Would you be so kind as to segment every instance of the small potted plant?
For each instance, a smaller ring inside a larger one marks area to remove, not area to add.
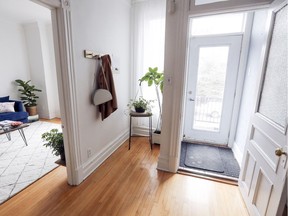
[[[154,101],[150,100],[147,100],[141,96],[137,99],[133,100],[131,99],[129,104],[127,105],[130,109],[131,111],[133,107],[135,111],[135,112],[142,113],[146,112],[144,111],[151,112],[151,103]]]
[[[37,104],[37,100],[39,97],[34,93],[37,92],[41,92],[41,90],[36,88],[35,85],[32,85],[28,83],[32,81],[31,80],[25,81],[19,79],[15,80],[15,81],[20,88],[18,90],[21,94],[22,96],[20,97],[23,102],[24,105],[26,110],[29,114],[29,116],[32,116],[37,115],[37,107],[36,109]]]
[[[52,148],[52,152],[55,156],[59,156],[60,155],[62,161],[65,161],[64,143],[63,138],[63,133],[58,131],[58,129],[51,129],[50,132],[43,133],[42,135],[42,139],[48,143],[42,144],[46,147],[48,147]]]

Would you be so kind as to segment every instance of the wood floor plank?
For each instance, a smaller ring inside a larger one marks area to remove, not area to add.
[[[114,153],[88,178],[80,185],[76,187],[69,186],[66,181],[66,171],[64,167],[60,167],[51,172],[41,179],[0,206],[0,215],[27,215],[31,216],[44,215],[116,215],[124,216],[129,215],[150,215],[155,216],[164,215],[183,216],[187,215],[200,216],[231,216],[247,216],[248,214],[240,194],[237,186],[221,183],[179,174],[174,174],[157,170],[157,163],[159,152],[159,145],[154,146],[151,152],[147,138],[138,137],[133,139],[130,152],[128,149],[128,142],[126,142]]]
[[[61,119],[59,118],[47,119],[41,118],[40,121],[48,122],[52,123],[61,124]]]

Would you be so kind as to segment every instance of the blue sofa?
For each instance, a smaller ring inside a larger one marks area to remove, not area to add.
[[[7,97],[0,97],[0,103],[5,102],[15,102],[14,106],[15,112],[8,112],[0,113],[0,121],[8,120],[15,121],[20,121],[24,123],[27,123],[28,121],[28,113],[25,111],[24,110],[23,104],[21,101],[15,100],[11,100],[10,101],[9,96],[5,96]]]

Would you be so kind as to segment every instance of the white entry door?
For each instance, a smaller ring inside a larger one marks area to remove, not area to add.
[[[184,130],[184,140],[203,142],[226,145],[228,141],[228,137],[231,121],[238,70],[242,37],[242,35],[234,35],[232,36],[216,36],[194,37],[190,38],[189,47],[188,75]]]
[[[248,138],[245,149],[239,180],[239,187],[251,216],[257,215],[264,215],[271,216],[282,215],[283,206],[287,198],[287,193],[284,188],[287,181],[287,72],[287,4],[275,13],[275,22],[272,33],[271,42],[266,51],[265,66],[259,81],[259,89],[254,111],[256,112],[252,115],[250,125]]]

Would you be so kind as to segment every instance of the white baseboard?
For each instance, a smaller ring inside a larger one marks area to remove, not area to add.
[[[238,163],[241,169],[242,160],[243,156],[243,153],[239,148],[237,144],[237,143],[234,142],[232,149],[232,150],[234,154],[234,156]]]
[[[83,180],[85,179],[102,164],[111,154],[115,151],[128,139],[129,131],[127,130],[122,134],[120,135],[110,143],[108,144],[106,148],[104,148],[101,152],[96,155],[95,155],[89,160],[85,163],[83,165],[83,170],[82,174],[83,176]]]

